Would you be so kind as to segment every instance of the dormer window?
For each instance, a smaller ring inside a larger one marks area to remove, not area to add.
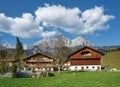
[[[81,54],[81,56],[86,57],[91,57],[91,55],[92,53],[88,51],[83,51]]]
[[[31,59],[32,60],[34,60],[33,56]]]
[[[46,56],[45,58],[44,56],[43,60],[47,60]]]
[[[39,58],[36,57],[35,59],[37,60]]]

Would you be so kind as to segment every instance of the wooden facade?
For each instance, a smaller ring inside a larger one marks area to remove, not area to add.
[[[84,58],[80,59],[72,59],[71,61],[71,65],[100,65],[100,58]]]
[[[96,66],[96,69],[99,69],[99,71],[101,67],[101,63],[100,63],[102,55],[105,55],[101,52],[99,52],[99,51],[89,47],[86,46],[82,48],[69,55],[71,66],[73,66],[75,69],[76,65],[77,67],[78,65],[81,70],[85,69],[89,69],[90,70],[91,69],[92,71],[92,67],[94,71]]]
[[[24,58],[23,59],[24,63],[25,61],[25,66],[30,67],[28,68],[41,69],[48,69],[49,67],[49,69],[53,68],[53,63],[54,59],[51,57],[45,54],[41,53],[35,53],[37,54],[33,54],[28,56]]]

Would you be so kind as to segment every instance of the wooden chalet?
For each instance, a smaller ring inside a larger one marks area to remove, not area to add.
[[[6,63],[10,66],[11,66],[18,61],[14,60],[15,59],[2,59],[4,60],[0,60],[0,63]]]
[[[74,71],[75,70],[90,71],[102,70],[101,69],[101,61],[100,63],[102,55],[103,55],[105,54],[101,52],[90,47],[85,46],[85,47],[82,48],[74,52],[67,57],[69,57],[70,65],[70,70]]]
[[[52,70],[53,68],[53,63],[54,59],[51,57],[45,54],[41,53],[36,53],[31,55],[30,55],[24,58],[23,59],[24,62],[26,67],[28,67],[36,71],[43,70],[47,70],[45,69],[49,70]]]

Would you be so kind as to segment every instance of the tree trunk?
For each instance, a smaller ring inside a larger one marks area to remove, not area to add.
[[[59,65],[58,68],[58,74],[60,74],[60,66],[62,65]]]

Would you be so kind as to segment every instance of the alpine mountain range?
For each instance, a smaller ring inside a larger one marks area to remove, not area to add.
[[[49,54],[51,54],[54,49],[53,50],[54,46],[54,45],[56,38],[53,39],[49,38],[45,38],[43,39],[38,41],[31,46],[26,45],[28,44],[23,45],[24,51],[25,49],[25,54],[27,54],[41,52]],[[94,47],[96,49],[101,49],[107,51],[105,50],[115,49],[119,47],[120,47],[120,46],[105,46],[101,47],[97,46],[94,46],[93,43],[92,43],[88,40],[84,39],[83,37],[79,36],[73,39],[69,39],[69,38],[63,36],[62,38],[64,42],[64,45],[68,47],[72,50],[74,50],[78,49],[83,46],[87,46]],[[6,48],[10,50],[12,54],[13,52],[15,48],[15,47],[12,46],[8,43],[6,43],[2,45],[1,44],[0,49],[6,49]]]

